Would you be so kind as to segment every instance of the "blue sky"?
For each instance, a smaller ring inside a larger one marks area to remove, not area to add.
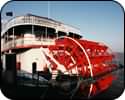
[[[122,9],[119,4],[116,3],[112,1],[69,1],[70,2],[62,1],[53,1],[48,3],[47,1],[35,2],[17,1],[13,1],[4,6],[1,14],[3,21],[7,21],[8,19],[12,18],[5,15],[6,12],[11,11],[13,12],[14,16],[25,15],[26,13],[30,13],[41,16],[49,17],[51,18],[62,22],[79,28],[83,37],[83,38],[87,39],[101,42],[107,45],[114,51],[120,52],[124,52],[124,14]],[[49,8],[48,6],[49,4]]]

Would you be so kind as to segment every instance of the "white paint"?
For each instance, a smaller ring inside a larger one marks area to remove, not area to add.
[[[24,70],[30,73],[32,73],[32,63],[35,62],[37,63],[37,71],[42,71],[44,67],[45,65],[46,67],[46,62],[45,55],[41,52],[40,48],[34,48],[32,49],[31,49],[27,51],[17,55],[17,61],[20,61],[21,63],[21,70]]]

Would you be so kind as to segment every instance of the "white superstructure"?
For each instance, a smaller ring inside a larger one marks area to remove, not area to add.
[[[37,71],[41,71],[42,70],[47,66],[47,67],[51,66],[47,60],[42,50],[41,52],[41,47],[43,47],[44,51],[47,51],[46,45],[54,45],[55,43],[55,39],[61,36],[67,36],[75,38],[81,38],[80,32],[79,29],[76,28],[48,18],[44,17],[37,16],[30,14],[26,14],[28,15],[14,17],[14,18],[10,20],[5,24],[2,27],[1,46],[1,50],[2,54],[11,52],[11,53],[13,52],[17,54],[17,67],[20,67],[21,69],[31,73],[33,64],[35,63],[37,67]],[[66,69],[61,69],[64,70]],[[49,52],[48,53],[49,55]],[[61,68],[61,65],[60,66]]]

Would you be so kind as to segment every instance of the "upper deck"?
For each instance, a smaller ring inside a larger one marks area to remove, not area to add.
[[[62,23],[63,22],[56,21],[52,19],[45,17],[38,16],[30,14],[25,14],[27,15],[19,16],[13,18],[3,25],[2,26],[2,34],[1,32],[2,36],[10,29],[10,28],[22,25],[34,25],[39,26],[50,27],[56,29],[56,31],[62,31],[67,33],[72,32],[72,33],[80,35],[80,30],[77,28],[73,26]]]
[[[5,24],[2,27],[1,46],[2,44],[1,48],[2,50],[0,51],[6,51],[13,48],[19,49],[17,48],[24,48],[41,45],[49,45],[54,44],[54,39],[59,37],[62,36],[67,36],[75,38],[81,38],[80,32],[79,29],[76,28],[62,23],[58,21],[44,17],[32,15],[33,14],[26,14],[28,15],[14,17],[14,18],[10,20]]]

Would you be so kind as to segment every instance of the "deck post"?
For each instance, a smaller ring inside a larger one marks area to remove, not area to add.
[[[32,25],[32,34],[34,34],[34,25]]]
[[[8,40],[8,30],[7,32],[7,42]]]
[[[15,47],[15,42],[14,44],[15,41],[14,35],[15,36],[14,34],[15,30],[13,26],[13,47]]]
[[[47,40],[47,26],[45,29],[45,37]]]

